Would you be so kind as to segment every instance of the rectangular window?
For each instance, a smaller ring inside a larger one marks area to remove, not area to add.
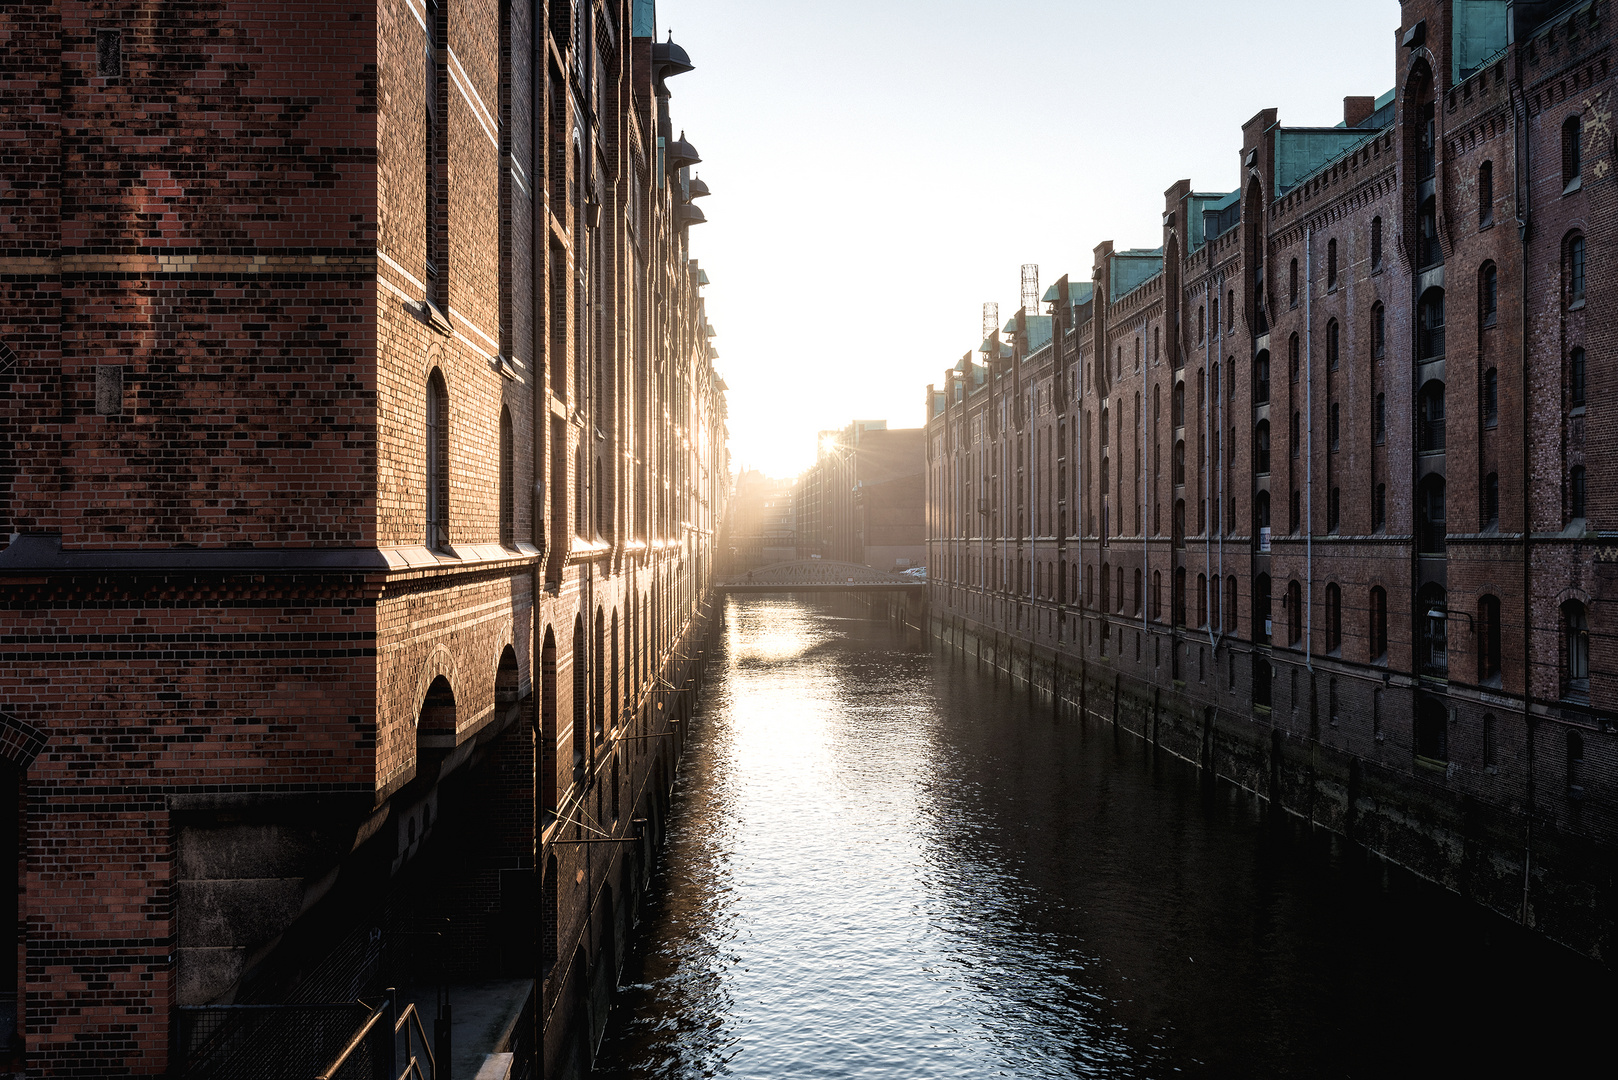
[[[116,29],[104,29],[96,31],[97,56],[97,77],[109,79],[119,79],[122,75],[121,31]]]

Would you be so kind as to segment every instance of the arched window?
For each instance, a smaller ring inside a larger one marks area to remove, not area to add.
[[[1300,342],[1299,335],[1295,332],[1290,335],[1288,346],[1289,366],[1289,377],[1292,382],[1296,382],[1300,371]]]
[[[1418,210],[1418,232],[1417,236],[1418,268],[1423,269],[1443,263],[1443,255],[1439,240],[1436,224],[1436,200],[1432,195],[1420,203]]]
[[[1562,176],[1564,184],[1564,191],[1571,189],[1580,179],[1581,169],[1581,148],[1580,143],[1581,121],[1579,116],[1575,115],[1566,118],[1562,127]]]
[[[1254,404],[1267,404],[1270,399],[1270,358],[1267,350],[1262,350],[1256,356],[1254,366],[1255,388]]]
[[[598,607],[595,615],[593,648],[590,657],[590,665],[593,675],[591,686],[591,698],[592,728],[594,740],[599,743],[603,740],[606,732],[606,626],[604,609]]]
[[[1442,699],[1424,696],[1418,700],[1415,719],[1414,750],[1417,757],[1438,763],[1448,763],[1447,731],[1448,715]]]
[[[1174,485],[1179,486],[1185,484],[1185,444],[1183,439],[1175,442],[1173,452],[1172,477]]]
[[[1487,529],[1498,524],[1499,514],[1499,494],[1498,473],[1490,472],[1485,476],[1483,486],[1482,511],[1483,527]]]
[[[1369,624],[1368,631],[1370,660],[1377,661],[1386,658],[1388,645],[1387,634],[1387,602],[1385,589],[1377,585],[1370,590],[1369,603]]]
[[[1445,389],[1443,381],[1434,379],[1423,385],[1419,394],[1418,407],[1419,435],[1418,445],[1421,452],[1428,453],[1442,452],[1445,448]]]
[[[1290,261],[1289,278],[1289,306],[1295,308],[1298,303],[1299,277],[1299,267],[1298,260],[1294,258]]]
[[[1103,562],[1100,572],[1100,586],[1101,590],[1100,601],[1101,610],[1110,611],[1112,606],[1111,591],[1111,578],[1110,564]]]
[[[1104,407],[1101,412],[1100,429],[1100,446],[1105,447],[1109,446],[1110,424],[1110,410]]]
[[[1378,216],[1373,218],[1371,229],[1371,263],[1373,272],[1382,269],[1382,219]]]
[[[1479,602],[1477,638],[1479,643],[1478,656],[1478,675],[1480,682],[1486,682],[1500,675],[1501,669],[1501,606],[1499,598],[1493,595],[1484,595]]]
[[[1206,575],[1199,573],[1197,578],[1198,602],[1196,626],[1207,626],[1208,620],[1207,587],[1207,580]]]
[[[1254,460],[1255,473],[1266,474],[1271,471],[1270,462],[1270,429],[1268,420],[1262,420],[1255,426]]]
[[[1576,408],[1586,405],[1586,353],[1582,347],[1575,347],[1570,351],[1569,366],[1569,398],[1570,406]]]
[[[1326,347],[1328,366],[1329,370],[1337,370],[1339,361],[1340,327],[1336,319],[1328,320],[1326,331]]]
[[[1327,250],[1327,266],[1326,271],[1328,292],[1336,289],[1337,281],[1337,242],[1335,238],[1328,241]]]
[[[1494,263],[1488,262],[1482,267],[1479,277],[1479,308],[1481,325],[1486,328],[1495,326],[1497,319],[1498,285],[1497,269]]]
[[[1579,519],[1586,517],[1586,474],[1584,465],[1574,465],[1569,471],[1569,502],[1570,518]]]
[[[1444,315],[1444,292],[1442,288],[1434,287],[1427,290],[1422,294],[1418,307],[1418,360],[1425,360],[1441,358],[1445,354]]]
[[[1177,499],[1174,504],[1173,531],[1173,542],[1176,547],[1181,548],[1185,546],[1186,529],[1185,512],[1185,499]]]
[[[1185,426],[1185,385],[1183,380],[1176,382],[1172,392],[1171,407],[1171,421],[1173,426],[1178,427]]]
[[[1154,571],[1152,583],[1151,608],[1151,618],[1155,621],[1160,621],[1162,616],[1161,605],[1161,571]]]
[[[1571,307],[1583,304],[1585,297],[1585,240],[1583,236],[1575,234],[1568,239],[1566,246],[1566,268],[1565,273],[1567,305]]]
[[[1492,224],[1494,196],[1493,191],[1492,162],[1486,161],[1479,167],[1478,178],[1478,196],[1479,200],[1478,211],[1480,229]]]
[[[1143,571],[1137,567],[1134,572],[1133,609],[1134,614],[1138,615],[1143,612]]]
[[[1238,607],[1237,592],[1238,586],[1235,574],[1226,578],[1225,589],[1225,601],[1223,611],[1224,629],[1227,633],[1234,634],[1238,632]]]
[[[1183,626],[1186,620],[1186,570],[1183,566],[1175,568],[1173,581],[1172,612],[1174,625]]]
[[[1419,672],[1443,677],[1447,675],[1447,595],[1444,587],[1430,582],[1418,592],[1414,621],[1417,631],[1417,664]]]
[[[588,668],[587,644],[582,614],[576,616],[573,638],[572,667],[572,697],[574,761],[574,781],[575,785],[584,783],[586,765],[584,753],[586,742],[584,734],[589,723],[587,674]]]
[[[1483,397],[1482,408],[1484,424],[1489,427],[1497,426],[1498,420],[1498,374],[1496,369],[1491,367],[1485,372],[1483,382]]]
[[[1587,700],[1589,693],[1589,630],[1585,606],[1577,600],[1570,600],[1561,605],[1563,645],[1562,654],[1563,695],[1575,700]]]
[[[1197,319],[1197,340],[1200,344],[1205,338],[1205,307],[1199,305]]]
[[[425,546],[437,550],[447,549],[449,545],[449,423],[447,393],[443,376],[436,368],[428,379],[425,407]]]
[[[1385,310],[1383,304],[1379,301],[1372,306],[1371,323],[1371,342],[1373,358],[1381,358],[1385,353]]]
[[[1298,581],[1294,580],[1287,585],[1285,604],[1285,611],[1287,623],[1287,644],[1296,648],[1303,636],[1303,605],[1301,587]]]
[[[1445,511],[1446,505],[1445,478],[1438,474],[1430,474],[1422,479],[1417,490],[1417,534],[1418,552],[1422,554],[1441,554],[1445,551],[1446,541]]]
[[[1119,566],[1116,570],[1117,585],[1116,596],[1116,610],[1121,614],[1125,609],[1125,572],[1123,567]]]
[[[1234,330],[1234,323],[1236,310],[1236,306],[1234,302],[1234,289],[1228,291],[1227,296],[1227,318],[1226,322],[1227,330]]]
[[[1325,592],[1325,609],[1326,651],[1334,654],[1342,649],[1342,619],[1340,587],[1335,583],[1328,583]]]
[[[500,448],[498,497],[499,501],[499,522],[500,542],[509,547],[514,544],[515,495],[513,474],[514,464],[514,446],[512,420],[508,409],[502,406],[499,429]]]
[[[538,766],[541,774],[541,806],[543,822],[548,822],[555,814],[558,807],[557,758],[558,749],[557,674],[556,644],[554,630],[546,626],[541,655],[540,741]]]
[[[1271,616],[1271,584],[1269,576],[1261,573],[1255,577],[1253,587],[1253,637],[1255,642],[1269,645],[1272,625]]]

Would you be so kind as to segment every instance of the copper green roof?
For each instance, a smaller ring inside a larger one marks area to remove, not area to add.
[[[1131,249],[1119,252],[1114,252],[1110,260],[1110,279],[1109,284],[1110,302],[1113,302],[1163,272],[1163,247],[1154,249]]]
[[[1452,85],[1469,77],[1506,48],[1508,41],[1508,5],[1505,0],[1454,0],[1451,21],[1452,43]]]

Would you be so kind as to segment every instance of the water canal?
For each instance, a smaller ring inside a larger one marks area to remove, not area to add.
[[[1440,1071],[1451,1075],[1556,1074],[1608,1058],[1605,1035],[1616,998],[1609,973],[1296,822],[1267,821],[1262,800],[1226,785],[1203,785],[1195,769],[1103,724],[1055,720],[1024,693],[898,637],[886,622],[835,602],[763,597],[731,601],[676,792],[667,843],[597,1060],[598,1075],[627,1078],[1160,1077],[1171,1074],[1244,1077],[1378,1077]]]

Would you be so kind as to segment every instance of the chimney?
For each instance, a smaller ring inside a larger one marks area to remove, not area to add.
[[[1353,128],[1369,117],[1374,111],[1375,98],[1368,96],[1348,96],[1343,99],[1344,122],[1346,127]]]

